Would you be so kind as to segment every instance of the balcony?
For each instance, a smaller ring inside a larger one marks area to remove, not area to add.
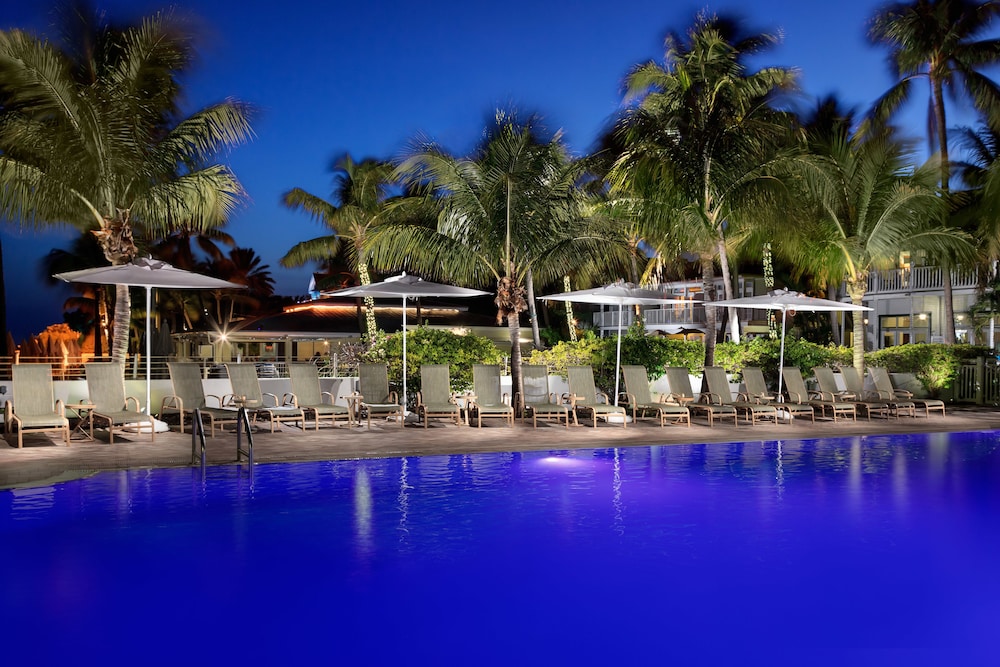
[[[643,309],[642,314],[647,328],[658,328],[664,326],[679,326],[684,327],[703,326],[705,322],[705,309],[701,307],[701,302],[692,302],[681,305],[668,305]],[[615,308],[604,312],[595,312],[593,321],[596,328],[608,330],[617,329],[619,322],[619,311]],[[627,328],[635,321],[634,308],[629,307],[622,310],[622,329]]]
[[[943,272],[941,267],[930,266],[907,269],[898,269],[883,271],[875,271],[869,274],[867,291],[868,295],[881,294],[925,292],[941,291],[943,287]],[[975,269],[951,271],[953,289],[975,289],[978,285],[978,275]]]

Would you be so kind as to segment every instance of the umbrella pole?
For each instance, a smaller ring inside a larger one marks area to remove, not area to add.
[[[152,286],[146,286],[146,355],[146,414],[151,416],[151,348],[150,325],[151,298]]]
[[[621,351],[622,318],[623,316],[623,303],[620,302],[619,305],[617,338],[616,361],[615,387],[614,400],[614,406],[618,405],[620,371]]]
[[[785,343],[786,323],[786,313],[785,309],[781,309],[782,315],[782,325],[780,345],[779,364],[779,373],[778,394],[779,398],[781,395],[783,374],[782,376]]]

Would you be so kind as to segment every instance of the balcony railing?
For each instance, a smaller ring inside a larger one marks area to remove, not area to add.
[[[883,271],[876,271],[869,274],[868,281],[868,294],[875,294],[936,291],[943,289],[943,271],[941,267],[929,266],[907,269],[898,269]],[[957,270],[951,272],[952,286],[957,289],[978,287],[978,272],[974,270]]]
[[[669,305],[662,308],[648,308],[643,310],[642,314],[645,324],[652,327],[672,325],[676,326],[705,325],[705,312],[699,302],[695,308],[695,302],[683,306],[675,305]],[[604,312],[594,312],[594,327],[606,329],[617,329],[619,320],[619,311],[615,309]],[[635,320],[634,309],[630,307],[622,310],[622,328],[628,328]]]

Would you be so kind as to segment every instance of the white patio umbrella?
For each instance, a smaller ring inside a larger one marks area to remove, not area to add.
[[[781,370],[783,366],[786,326],[785,314],[790,311],[803,311],[807,312],[826,311],[871,311],[869,307],[806,296],[801,293],[784,289],[777,289],[763,295],[704,303],[705,307],[729,307],[746,308],[762,310],[777,310],[782,312],[782,328],[781,332],[778,375],[778,394],[781,395],[782,383],[782,377]]]
[[[428,281],[403,273],[380,282],[328,292],[324,292],[324,296],[347,297],[370,296],[374,298],[402,298],[402,346],[403,350],[402,359],[403,366],[402,395],[401,399],[405,412],[406,404],[407,350],[406,319],[406,302],[408,298],[430,297],[463,298],[488,295],[488,292]]]
[[[618,405],[619,384],[620,380],[621,340],[623,313],[624,305],[652,305],[692,303],[688,301],[667,298],[660,290],[638,287],[633,284],[621,281],[612,284],[596,288],[568,292],[538,297],[546,300],[565,301],[618,306],[618,318],[614,404]]]
[[[150,414],[151,390],[151,338],[150,315],[152,304],[152,288],[180,289],[245,289],[245,286],[181,269],[162,261],[149,258],[138,258],[127,264],[98,267],[55,274],[54,277],[69,282],[96,284],[125,285],[146,288],[146,414]]]

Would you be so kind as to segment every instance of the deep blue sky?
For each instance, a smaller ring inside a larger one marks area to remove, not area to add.
[[[241,246],[253,247],[270,267],[280,294],[305,294],[311,269],[285,270],[277,261],[294,243],[321,234],[322,228],[301,214],[293,214],[278,204],[283,192],[297,186],[324,197],[330,194],[330,165],[333,158],[348,151],[355,157],[395,157],[416,134],[431,137],[458,152],[473,146],[493,108],[503,106],[542,114],[551,129],[562,128],[573,151],[584,154],[620,105],[622,76],[636,63],[662,58],[665,33],[685,30],[698,8],[742,14],[753,29],[784,32],[784,43],[757,63],[798,67],[806,98],[836,93],[863,112],[892,83],[883,52],[867,44],[866,23],[880,3],[870,0],[842,0],[834,4],[783,0],[705,4],[646,0],[551,2],[540,0],[508,0],[502,3],[453,0],[342,2],[237,0],[185,1],[173,5],[198,16],[205,27],[201,63],[188,81],[187,104],[190,110],[229,96],[257,105],[256,140],[235,150],[227,159],[251,197],[246,207],[233,218],[227,229]],[[1,233],[7,284],[9,326],[18,340],[62,319],[63,290],[42,287],[38,260],[54,247],[68,247],[75,232],[19,232],[6,228]],[[0,28],[19,27],[50,33],[48,2],[14,2],[0,10]],[[106,0],[98,4],[115,17],[131,17],[166,4]],[[910,113],[914,133],[922,132],[925,90]]]

